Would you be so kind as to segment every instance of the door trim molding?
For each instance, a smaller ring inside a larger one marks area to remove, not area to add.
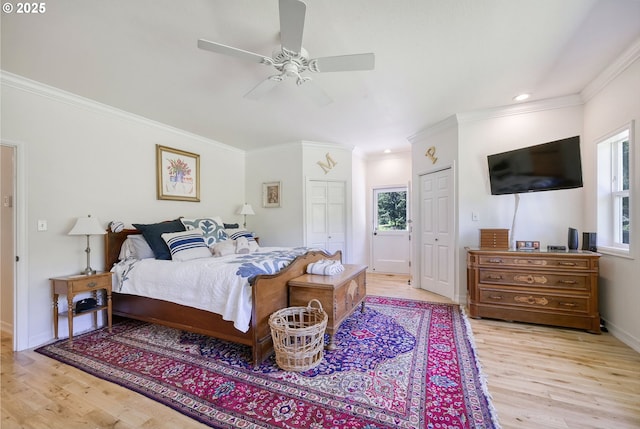
[[[413,288],[422,289],[422,256],[421,252],[422,244],[422,207],[421,200],[422,180],[423,176],[437,173],[446,170],[450,170],[452,183],[451,192],[453,220],[452,227],[452,240],[449,255],[452,267],[452,279],[453,285],[452,296],[447,297],[460,304],[461,292],[459,268],[460,264],[457,251],[458,243],[458,205],[457,180],[455,163],[444,165],[434,169],[421,172],[415,175],[413,194],[412,199],[416,199],[413,202],[412,217],[413,221],[412,226],[414,232],[412,242],[412,267],[411,274],[414,281]]]
[[[15,176],[14,215],[15,241],[14,250],[19,259],[15,266],[14,292],[13,351],[21,351],[29,348],[29,338],[28,297],[29,297],[27,232],[26,224],[28,219],[27,190],[26,145],[20,142],[3,139],[0,144],[15,147]]]

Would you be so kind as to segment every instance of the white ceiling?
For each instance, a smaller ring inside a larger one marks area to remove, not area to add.
[[[311,74],[315,82],[335,101],[327,106],[318,106],[292,81],[286,81],[258,102],[242,96],[274,72],[273,68],[198,49],[196,40],[203,38],[267,56],[279,45],[278,0],[51,0],[42,14],[1,13],[1,69],[245,150],[300,140],[336,143],[357,147],[367,154],[388,148],[407,149],[409,136],[456,113],[507,105],[522,91],[533,92],[533,101],[578,93],[640,36],[640,0],[307,0],[304,46],[312,57],[372,52],[376,55],[375,71]]]

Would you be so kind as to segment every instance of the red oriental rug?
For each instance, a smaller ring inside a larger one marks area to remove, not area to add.
[[[251,368],[248,347],[156,325],[127,320],[114,325],[112,334],[105,328],[75,337],[72,346],[65,339],[39,348],[38,352],[140,393],[214,428],[349,428],[353,429],[396,428],[498,428],[499,424],[484,382],[473,346],[471,330],[459,306],[398,299],[368,296],[364,313],[357,311],[344,322],[335,336],[337,351],[326,351],[321,365],[302,373],[286,372],[278,369],[272,356],[258,368]]]

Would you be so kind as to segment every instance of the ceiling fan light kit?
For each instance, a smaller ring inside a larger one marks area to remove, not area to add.
[[[295,78],[298,86],[311,81],[311,77],[302,75],[308,71],[316,73],[347,71],[373,70],[375,64],[375,55],[371,53],[358,54],[324,57],[309,59],[309,54],[302,46],[302,40],[306,10],[306,4],[299,0],[279,0],[279,8],[281,43],[280,49],[275,49],[270,57],[265,56],[237,48],[202,39],[198,40],[198,48],[274,67],[279,73],[268,77],[244,96],[250,99],[258,99],[274,88],[279,83],[288,78]],[[314,98],[322,104],[327,104],[331,99],[318,88],[313,91]]]

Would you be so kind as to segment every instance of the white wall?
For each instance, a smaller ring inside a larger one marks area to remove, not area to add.
[[[346,187],[346,196],[347,248],[343,258],[345,263],[364,263],[351,256],[361,254],[360,242],[353,243],[361,234],[359,227],[354,228],[352,218],[355,203],[359,204],[360,192],[354,193],[352,188],[353,182],[354,161],[353,150],[343,145],[303,141],[285,144],[248,152],[246,156],[246,166],[247,202],[252,204],[256,215],[248,218],[248,228],[254,231],[260,238],[261,246],[300,246],[305,244],[305,192],[307,180],[345,181]],[[280,181],[282,186],[281,208],[262,208],[262,182]],[[334,163],[327,160],[327,153]],[[324,169],[319,163],[325,164]],[[357,162],[355,168],[360,168]]]
[[[52,339],[53,331],[50,277],[77,273],[86,266],[85,238],[67,235],[77,217],[91,214],[99,219],[104,227],[112,220],[120,220],[128,224],[133,222],[148,223],[184,216],[221,216],[228,221],[241,221],[241,217],[234,214],[234,209],[245,200],[244,152],[219,143],[173,129],[16,76],[2,73],[2,140],[18,143],[24,157],[20,164],[27,171],[21,171],[25,188],[15,199],[26,199],[25,211],[17,213],[17,229],[23,228],[26,239],[26,254],[19,254],[27,276],[19,279],[19,289],[27,301],[19,309],[18,319],[26,317],[25,347],[36,346]],[[200,154],[201,203],[156,200],[156,170],[155,149],[156,143]],[[103,269],[103,237],[92,237],[92,268]],[[76,333],[90,327],[90,317],[82,316],[74,320]],[[48,221],[48,231],[38,232],[36,226],[39,219]],[[62,321],[60,325],[60,336],[67,336],[67,325]]]
[[[369,265],[368,257],[369,253],[369,244],[368,239],[370,230],[367,223],[367,185],[366,180],[368,176],[366,159],[361,153],[354,151],[352,159],[352,199],[351,204],[352,218],[351,222],[352,230],[350,252],[349,251],[350,263]]]
[[[304,210],[303,200],[302,161],[302,145],[298,142],[247,152],[246,157],[246,187],[247,203],[251,204],[256,215],[247,217],[247,229],[255,232],[260,238],[260,245],[265,246],[301,246],[304,242],[303,216]],[[281,206],[276,208],[262,208],[262,183],[281,181]]]
[[[631,244],[632,257],[628,258],[604,254],[600,261],[600,311],[610,332],[635,349],[640,352],[640,313],[637,308],[640,301],[640,289],[638,280],[640,276],[640,232],[640,161],[640,41],[631,47],[635,59],[618,75],[590,98],[585,105],[584,142],[589,149],[586,163],[591,173],[589,183],[591,191],[587,195],[587,208],[585,212],[586,227],[595,232],[597,210],[596,203],[595,180],[596,163],[595,159],[596,143],[605,135],[635,120],[635,132],[630,161],[635,174],[631,179]]]
[[[460,246],[479,246],[479,228],[504,228],[511,229],[515,205],[514,195],[491,195],[488,176],[487,155],[548,142],[582,134],[582,107],[577,97],[575,105],[555,108],[551,106],[546,110],[538,110],[533,103],[531,111],[513,114],[508,109],[502,114],[493,114],[485,118],[476,117],[467,121],[460,117],[459,186]],[[510,240],[535,240],[540,242],[542,249],[551,244],[567,245],[567,227],[575,227],[582,232],[584,221],[584,188],[520,194],[520,202],[515,225],[515,233]],[[472,212],[479,213],[479,221],[472,221]],[[581,141],[581,152],[585,151],[585,144]]]

